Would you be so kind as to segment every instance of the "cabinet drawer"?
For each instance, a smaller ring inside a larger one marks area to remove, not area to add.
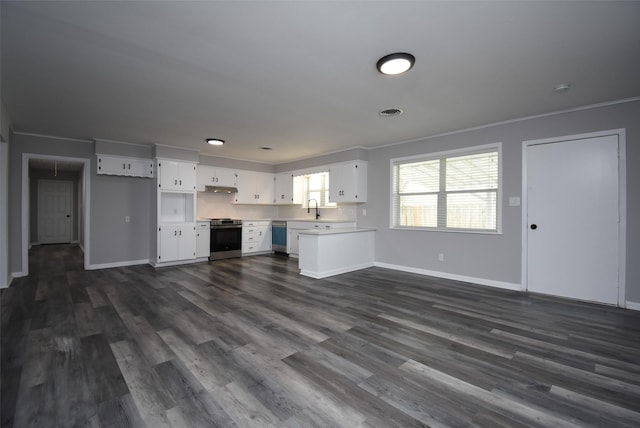
[[[262,238],[263,234],[262,236],[258,233],[243,233],[243,243],[247,243],[260,242]]]

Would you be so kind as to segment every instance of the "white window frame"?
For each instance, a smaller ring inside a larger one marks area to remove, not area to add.
[[[390,180],[389,223],[389,228],[396,230],[408,230],[462,233],[485,234],[502,234],[502,190],[503,186],[502,179],[503,172],[502,147],[502,142],[437,152],[390,159],[390,164],[389,176]],[[394,224],[394,215],[396,199],[394,196],[394,166],[399,163],[410,163],[448,158],[469,155],[491,152],[492,151],[497,151],[498,159],[498,187],[496,193],[496,230],[437,227],[401,226]]]

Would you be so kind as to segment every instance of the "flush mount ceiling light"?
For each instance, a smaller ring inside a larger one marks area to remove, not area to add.
[[[210,138],[206,139],[206,141],[208,144],[216,146],[220,146],[224,144],[225,142],[224,140],[215,138]]]
[[[396,75],[401,74],[411,69],[415,62],[415,57],[408,53],[394,53],[382,57],[377,63],[377,68],[380,73],[387,75]]]

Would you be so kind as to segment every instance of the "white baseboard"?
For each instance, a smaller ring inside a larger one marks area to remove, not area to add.
[[[3,278],[3,282],[1,283],[0,284],[0,289],[4,288],[8,288],[11,284],[14,277],[14,275],[12,274],[10,274],[6,277],[8,278]]]
[[[123,267],[137,265],[146,264],[150,263],[148,259],[143,259],[145,260],[140,260],[126,261],[110,263],[100,264],[93,264],[85,267],[86,270],[95,270],[111,268],[119,267]]]
[[[515,291],[522,291],[521,284],[498,281],[482,278],[472,277],[448,273],[446,272],[433,271],[424,269],[379,262],[375,262],[375,266],[412,273],[423,275],[471,283]]]
[[[145,260],[145,263],[147,263],[156,268],[175,266],[195,263],[199,261],[199,259],[187,259],[189,260],[173,261],[169,262],[155,263],[150,260]],[[203,257],[202,261],[206,260]]]
[[[639,302],[635,302],[625,301],[626,309],[628,309],[638,311],[640,311],[640,304]]]
[[[354,271],[363,269],[368,268],[375,265],[372,263],[364,263],[364,264],[335,269],[321,272],[305,270],[305,269],[301,270],[299,274],[306,276],[316,279],[320,279],[336,275]]]

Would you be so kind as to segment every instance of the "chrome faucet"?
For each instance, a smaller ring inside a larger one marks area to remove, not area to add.
[[[308,211],[306,212],[310,213],[310,205],[311,201],[314,201],[315,203],[315,217],[317,220],[320,216],[317,199],[316,201],[315,199],[310,199],[308,202]]]

